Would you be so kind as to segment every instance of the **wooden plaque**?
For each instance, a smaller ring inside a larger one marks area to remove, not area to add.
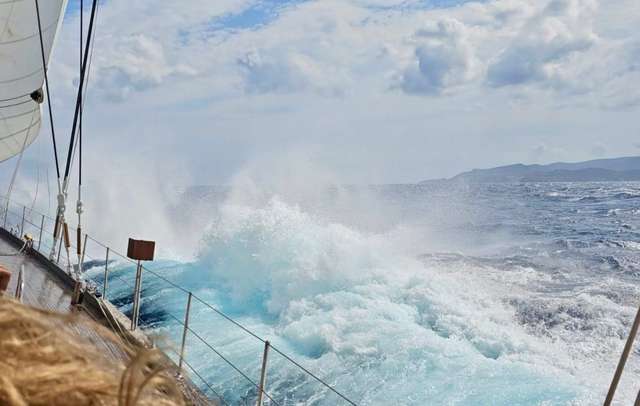
[[[155,243],[154,241],[135,240],[130,238],[129,240],[127,254],[128,257],[135,260],[150,261],[154,259]]]

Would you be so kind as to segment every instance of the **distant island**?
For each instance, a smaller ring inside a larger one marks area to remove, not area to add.
[[[559,162],[546,165],[533,165],[517,164],[486,169],[476,169],[459,174],[449,179],[429,180],[420,183],[446,182],[491,183],[536,182],[586,182],[609,181],[640,181],[640,156],[608,159],[602,159],[572,163]]]

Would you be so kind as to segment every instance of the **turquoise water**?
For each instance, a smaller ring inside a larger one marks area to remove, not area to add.
[[[637,303],[640,265],[640,184],[577,184],[530,184],[463,186],[410,185],[330,189],[309,199],[267,193],[250,199],[217,190],[204,194],[209,217],[193,261],[167,260],[153,264],[157,272],[225,312],[323,378],[361,405],[601,405]],[[262,344],[197,301],[193,301],[191,327],[253,380],[258,380]],[[145,276],[142,324],[168,339],[166,346],[176,348],[187,295],[152,276]],[[272,352],[268,377],[269,392],[280,405],[332,405],[345,403]],[[209,348],[190,335],[187,359],[229,404],[253,403],[256,389]],[[131,268],[115,265],[109,295],[125,312],[130,309]],[[627,404],[635,397],[638,361],[635,353],[621,386],[620,404]],[[101,271],[88,270],[100,285]]]

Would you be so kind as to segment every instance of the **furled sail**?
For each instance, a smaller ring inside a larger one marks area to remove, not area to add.
[[[43,95],[44,74],[37,14],[35,0],[0,0],[0,162],[12,157],[32,143],[38,135],[41,124],[41,106]],[[60,27],[67,0],[39,0],[38,4],[46,64],[48,64],[55,38]]]

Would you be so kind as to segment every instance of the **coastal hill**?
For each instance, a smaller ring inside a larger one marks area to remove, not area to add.
[[[640,156],[608,159],[602,159],[572,163],[559,162],[546,165],[533,165],[517,164],[487,169],[477,169],[459,174],[449,179],[437,180],[444,181],[478,183],[538,182],[573,182],[606,181],[640,181]],[[427,183],[435,181],[424,181]]]

